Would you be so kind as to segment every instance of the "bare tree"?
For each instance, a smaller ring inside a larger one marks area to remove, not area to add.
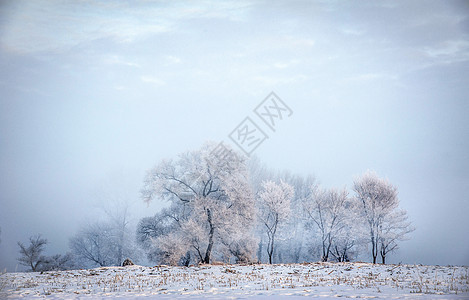
[[[263,189],[259,196],[260,206],[258,215],[259,219],[265,227],[266,233],[268,237],[267,253],[269,258],[269,263],[272,264],[272,256],[274,252],[275,242],[275,238],[279,224],[287,220],[290,214],[290,203],[294,195],[294,190],[292,186],[282,181],[278,184],[271,181],[267,181],[262,184]]]
[[[342,212],[341,210],[342,219],[340,228],[335,232],[331,248],[330,255],[338,262],[350,261],[354,259],[358,256],[359,252],[366,248],[366,245],[368,241],[368,237],[364,233],[366,229],[360,218],[360,214],[361,208],[358,203],[351,198],[348,198],[344,205]]]
[[[354,190],[356,195],[356,199],[360,204],[363,217],[367,225],[367,229],[369,233],[369,241],[371,245],[372,262],[375,263],[380,250],[380,245],[384,245],[383,250],[384,258],[391,249],[395,249],[390,239],[386,237],[385,231],[387,223],[391,222],[394,210],[398,208],[399,202],[397,195],[397,188],[386,180],[378,177],[374,172],[368,171],[354,181]]]
[[[345,225],[341,231],[337,234],[332,243],[330,254],[336,261],[341,262],[351,261],[355,259],[362,250],[366,248],[366,245],[368,241],[368,237],[364,233],[364,226],[360,223],[359,215],[354,212],[353,209],[346,209],[347,218],[345,222]]]
[[[45,257],[43,262],[40,266],[38,270],[43,271],[49,271],[68,270],[73,268],[74,267],[73,262],[73,257],[71,253],[67,253],[63,255],[59,254],[58,254],[51,256]]]
[[[340,238],[336,238],[330,250],[330,254],[333,258],[339,262],[345,262],[350,261],[351,257],[353,254],[351,255],[352,250],[356,245],[356,241],[353,237],[347,236],[345,236]]]
[[[96,200],[96,206],[102,210],[105,214],[104,220],[109,228],[107,234],[113,250],[112,259],[109,264],[121,266],[127,255],[134,255],[133,259],[137,259],[135,251],[130,251],[136,247],[134,236],[135,230],[131,228],[133,224],[131,216],[132,208],[133,204],[138,201],[135,196],[136,188],[138,189],[138,182],[134,181],[128,173],[129,170],[115,169],[95,185],[94,196]]]
[[[397,210],[385,216],[381,226],[381,231],[379,239],[380,253],[381,258],[383,264],[385,264],[387,255],[392,252],[398,249],[398,245],[397,242],[407,239],[407,234],[415,230],[415,229],[408,220],[407,214],[405,210]]]
[[[143,248],[147,249],[150,245],[152,239],[165,235],[174,230],[175,224],[176,226],[174,219],[171,219],[166,213],[167,209],[163,209],[163,210],[152,217],[146,217],[141,219],[137,226],[137,241]]]
[[[318,229],[321,239],[321,261],[328,261],[332,249],[332,245],[345,229],[347,225],[346,220],[350,217],[347,213],[350,205],[347,191],[344,189],[340,190],[334,189],[325,190],[318,188],[313,188],[311,196],[304,201],[303,207],[307,215],[310,222],[310,227]]]
[[[29,238],[29,245],[27,246],[20,242],[17,243],[20,248],[20,258],[18,258],[19,263],[25,266],[30,267],[33,272],[37,271],[41,264],[45,262],[45,257],[41,255],[44,250],[45,245],[47,244],[47,240],[41,237],[41,235],[37,235]]]
[[[112,252],[113,250],[112,244],[110,238],[111,227],[105,223],[95,223],[85,227],[76,235],[70,239],[70,247],[75,257],[82,263],[92,266],[96,265],[101,266],[107,266],[112,264],[113,256]]]
[[[111,227],[112,241],[115,251],[115,265],[121,266],[125,258],[124,257],[127,248],[131,242],[129,239],[129,222],[128,206],[126,205],[121,208],[113,210],[106,210],[109,217]]]

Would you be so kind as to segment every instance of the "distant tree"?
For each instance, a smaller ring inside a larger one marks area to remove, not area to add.
[[[350,217],[348,213],[351,206],[347,191],[344,189],[341,190],[335,189],[324,190],[319,188],[313,188],[311,196],[304,201],[303,206],[308,218],[310,227],[315,228],[319,231],[321,248],[321,261],[328,261],[331,251],[334,250],[333,245],[335,242],[337,246],[337,252],[338,257],[344,257],[345,253],[341,255],[340,253],[347,250],[352,246],[343,244],[339,247],[337,243],[342,234],[347,226],[347,219]]]
[[[259,158],[255,154],[247,161],[247,165],[249,174],[249,182],[255,198],[257,206],[259,203],[259,195],[262,191],[262,185],[264,181],[271,180],[273,181],[276,180],[275,173],[268,168],[266,164],[261,162]],[[256,217],[255,236],[259,237],[259,240],[257,250],[257,261],[262,263],[264,255],[264,250],[266,249],[265,240],[266,238],[264,233],[265,229],[265,225]]]
[[[171,202],[173,209],[178,212],[185,211],[177,221],[177,232],[172,231],[167,235],[158,237],[160,247],[163,252],[174,253],[185,256],[189,250],[196,260],[203,263],[210,263],[213,251],[220,255],[225,247],[224,239],[235,236],[235,233],[240,232],[250,235],[255,213],[254,200],[247,179],[248,175],[244,156],[225,146],[225,152],[220,156],[218,145],[214,143],[206,143],[203,147],[197,150],[183,153],[175,160],[165,160],[147,173],[142,194],[145,201],[151,201],[156,198]],[[171,259],[172,263],[179,259]],[[173,244],[179,241],[180,244]]]
[[[112,246],[112,253],[111,257],[112,261],[108,262],[111,265],[121,266],[124,260],[131,254],[133,260],[137,260],[139,255],[136,245],[135,236],[135,228],[132,228],[133,224],[131,216],[132,206],[135,202],[135,188],[138,188],[138,181],[134,181],[127,171],[120,169],[115,169],[105,177],[98,182],[93,190],[93,194],[96,200],[95,205],[102,210],[105,214],[100,214],[100,218],[108,225],[107,237]]]
[[[114,260],[113,265],[121,266],[125,258],[124,256],[130,254],[133,242],[130,235],[129,224],[128,206],[124,206],[123,208],[112,211],[113,210],[106,210],[109,217],[111,229],[111,238],[110,240],[115,250]]]
[[[58,254],[51,256],[45,257],[44,260],[40,266],[38,270],[41,271],[53,271],[66,270],[73,269],[74,266],[73,261],[73,257],[71,253],[67,253],[64,255]]]
[[[397,241],[402,241],[407,239],[407,234],[415,230],[415,229],[408,220],[407,214],[405,210],[396,210],[389,214],[384,217],[381,228],[381,232],[379,238],[380,254],[383,264],[385,264],[387,255],[392,252],[398,249]]]
[[[337,238],[336,238],[330,250],[330,254],[336,261],[341,262],[347,262],[351,260],[351,256],[353,256],[353,254],[351,254],[352,250],[356,245],[356,240],[351,236],[345,236]]]
[[[79,232],[70,239],[69,245],[77,264],[85,267],[100,266],[121,266],[125,258],[129,258],[136,262],[139,259],[140,253],[135,240],[135,232],[130,230],[127,206],[121,206],[117,205],[113,210],[109,209],[105,211],[107,216],[106,220],[89,224],[82,227]]]
[[[338,233],[333,240],[330,252],[331,257],[339,262],[343,262],[350,261],[354,260],[358,255],[366,246],[368,240],[364,232],[364,227],[361,223],[359,217],[352,208],[347,208],[345,211],[347,217],[344,223],[344,227]]]
[[[290,216],[280,232],[279,239],[276,239],[280,242],[277,247],[277,252],[280,262],[287,262],[298,263],[309,259],[309,255],[305,248],[306,243],[305,236],[307,235],[305,223],[306,219],[306,215],[303,209],[302,204],[303,200],[309,197],[313,188],[317,185],[314,177],[310,175],[308,176],[302,176],[289,173],[284,171],[280,173],[278,178],[291,185],[294,189],[294,196],[290,205],[291,211]],[[281,254],[282,259],[279,258]]]
[[[403,237],[410,227],[410,223],[406,222],[405,214],[399,213],[397,209],[399,205],[399,201],[397,195],[397,188],[386,180],[378,177],[373,171],[368,171],[354,181],[354,190],[356,195],[356,199],[361,207],[361,213],[367,227],[369,240],[371,247],[372,261],[376,264],[376,259],[381,250],[383,261],[385,263],[385,258],[388,253],[396,249],[396,242]]]
[[[272,181],[267,181],[262,184],[263,188],[262,192],[259,195],[259,204],[258,217],[265,227],[264,228],[268,238],[267,252],[270,264],[272,264],[272,256],[274,252],[275,242],[275,238],[279,224],[280,224],[286,221],[290,214],[290,205],[291,201],[294,196],[294,190],[292,186],[282,181],[278,184]]]
[[[74,236],[70,239],[70,247],[72,252],[76,259],[88,266],[106,266],[111,265],[115,259],[112,252],[116,250],[114,249],[111,240],[111,225],[104,223],[94,223],[81,229],[79,233]]]
[[[20,242],[17,243],[20,248],[20,256],[18,259],[19,263],[27,267],[30,267],[33,272],[37,271],[40,266],[45,262],[45,257],[41,255],[44,250],[45,245],[47,244],[47,240],[41,237],[41,235],[37,235],[29,238],[29,245],[27,246]]]
[[[340,212],[342,216],[341,225],[335,233],[331,245],[330,254],[333,259],[339,262],[351,261],[355,259],[361,251],[365,249],[368,242],[368,236],[365,234],[366,228],[361,221],[360,214],[360,205],[352,198],[347,198],[344,204],[343,210]]]
[[[252,235],[247,234],[244,232],[238,232],[231,235],[226,235],[222,242],[225,248],[229,255],[227,255],[225,261],[229,262],[229,256],[234,257],[236,263],[248,263],[252,261],[255,256],[255,251],[257,247],[258,240]]]

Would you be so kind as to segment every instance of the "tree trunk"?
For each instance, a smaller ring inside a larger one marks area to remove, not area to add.
[[[210,229],[209,236],[209,240],[206,252],[205,257],[203,262],[207,264],[211,263],[210,262],[210,258],[213,245],[214,227],[212,221],[212,217],[210,209],[207,209],[207,218],[209,225]]]
[[[121,266],[123,262],[124,258],[123,257],[124,237],[124,235],[125,225],[123,225],[121,229],[120,227],[119,237],[119,241],[117,257],[117,266]]]
[[[372,252],[373,264],[376,264],[377,252],[377,245],[376,245],[374,237],[371,238],[372,246]]]
[[[321,261],[323,262],[327,261],[325,251],[325,243],[323,238],[322,245],[322,250]]]
[[[278,213],[276,217],[275,223],[272,229],[269,229],[270,228],[266,225],[268,229],[271,232],[269,233],[268,231],[269,242],[267,247],[267,251],[269,258],[269,264],[272,264],[272,258],[274,250],[274,245],[275,235],[277,227],[277,225]]]
[[[386,255],[386,251],[387,250],[383,249],[383,245],[382,248],[380,251],[381,258],[382,260],[382,264],[385,264]]]
[[[325,256],[326,260],[324,261],[328,261],[329,256],[330,252],[331,242],[329,238],[327,249],[326,252],[326,258]]]
[[[187,267],[189,266],[191,258],[190,253],[190,251],[188,251],[184,257],[183,261],[183,265]]]
[[[267,251],[269,259],[269,264],[272,264],[272,258],[274,250],[274,237],[273,233],[270,239],[269,237],[269,242],[267,247]]]
[[[322,259],[320,259],[324,262],[327,262],[328,260],[329,249],[326,249],[326,247],[324,243],[323,244],[323,252]]]
[[[272,264],[273,247],[273,241],[271,240],[268,247],[268,251],[266,252],[268,252],[269,260],[269,264]]]
[[[260,263],[262,260],[263,241],[262,237],[260,243],[259,241],[258,257],[258,262]]]
[[[297,248],[294,254],[294,261],[295,263],[299,263],[302,247],[302,244],[300,244]]]

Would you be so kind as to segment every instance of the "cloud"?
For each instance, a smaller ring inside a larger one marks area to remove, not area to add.
[[[288,42],[295,46],[310,47],[314,46],[316,41],[310,38],[294,37],[288,37],[286,38],[287,42]]]
[[[342,32],[347,35],[356,36],[360,36],[365,34],[365,32],[366,31],[362,30],[356,28],[349,27],[345,28],[342,28],[341,31]]]
[[[444,42],[437,46],[429,47],[424,47],[423,51],[427,57],[443,63],[449,63],[460,62],[469,60],[469,40],[457,39],[459,40],[449,40]]]
[[[141,65],[137,63],[129,61],[120,56],[116,55],[105,56],[104,62],[107,64],[116,65],[122,65],[130,67],[141,68]]]
[[[350,77],[349,77],[344,80],[349,81],[363,81],[382,80],[397,80],[398,76],[390,74],[384,73],[365,73]]]
[[[253,6],[253,3],[249,1],[235,1],[231,2],[227,1],[223,2],[219,1],[213,1],[207,0],[199,2],[197,5],[188,6],[186,5],[181,5],[179,13],[181,18],[195,18],[218,19],[223,19],[233,21],[245,21],[245,15],[246,10]]]
[[[279,69],[283,69],[288,68],[292,66],[296,65],[301,61],[297,59],[295,59],[285,62],[280,62],[274,63],[274,67]]]
[[[140,78],[143,82],[153,84],[157,86],[162,86],[166,84],[166,82],[158,78],[150,76],[141,76]]]
[[[169,55],[164,58],[170,63],[173,64],[178,64],[182,62],[182,60],[178,57]]]
[[[303,82],[309,79],[309,77],[305,75],[301,74],[300,75],[292,76],[291,77],[285,76],[263,76],[265,75],[251,77],[253,80],[257,82],[266,86],[271,86],[271,87],[279,85],[290,84],[301,82]]]
[[[2,16],[4,18],[0,36],[0,46],[9,52],[20,53],[50,52],[59,53],[69,50],[76,46],[99,40],[110,40],[117,43],[130,43],[146,37],[176,31],[181,20],[195,18],[222,18],[232,20],[241,20],[245,9],[249,7],[249,3],[227,3],[221,4],[208,1],[198,5],[191,5],[176,3],[161,3],[138,1],[128,4],[124,2],[97,2],[91,1],[69,2],[25,1],[18,5],[6,6]]]
[[[66,51],[83,44],[98,40],[109,40],[119,43],[128,43],[145,36],[169,32],[172,28],[170,24],[159,18],[153,18],[151,12],[130,11],[125,15],[115,8],[103,4],[91,6],[85,2],[76,2],[68,5],[52,3],[25,2],[21,9],[11,9],[7,14],[0,39],[1,48],[11,52],[22,53],[49,52],[58,53]]]

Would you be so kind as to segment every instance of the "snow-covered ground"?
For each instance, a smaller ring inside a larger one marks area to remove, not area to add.
[[[7,273],[0,276],[0,298],[56,298],[60,299],[79,298],[151,298],[174,299],[194,298],[198,299],[237,298],[259,298],[280,299],[286,296],[297,298],[304,296],[325,298],[342,297],[356,298],[411,299],[419,298],[444,299],[469,299],[469,267],[398,265],[374,265],[367,263],[312,263],[310,264],[264,265],[227,265],[183,267],[170,267],[166,266],[146,267],[140,266],[95,268],[97,269],[36,273]]]

